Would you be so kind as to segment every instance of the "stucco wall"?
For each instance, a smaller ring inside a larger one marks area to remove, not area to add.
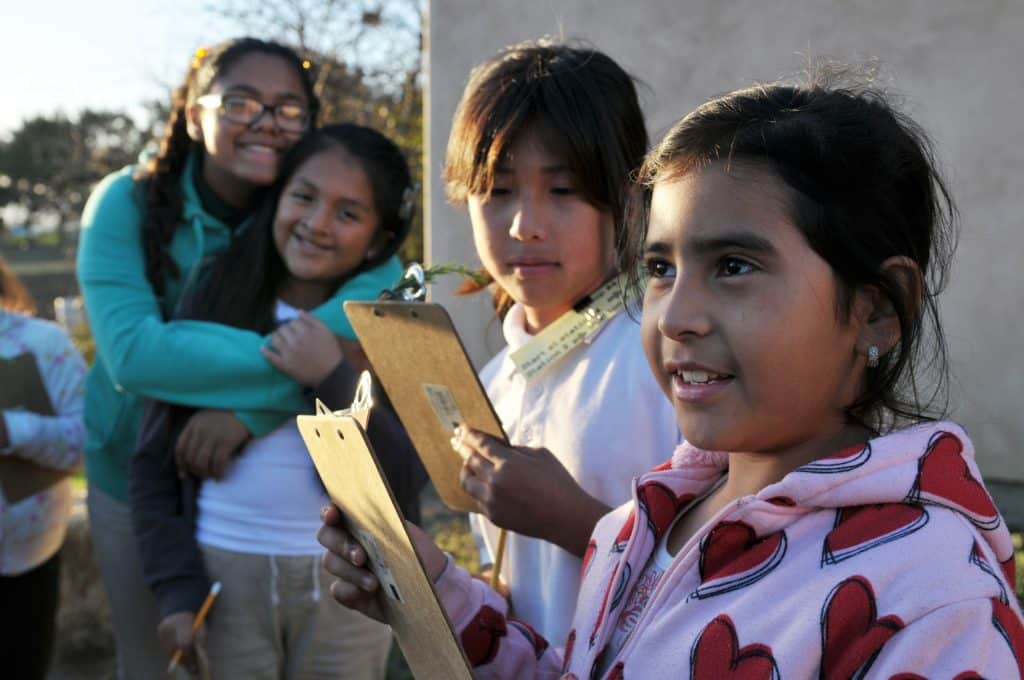
[[[431,0],[429,16],[428,67],[429,174],[428,251],[430,261],[476,261],[465,211],[446,204],[439,178],[451,117],[471,66],[503,46],[545,34],[586,39],[615,58],[646,85],[641,94],[653,140],[672,122],[710,96],[741,86],[799,72],[811,57],[828,56],[857,63],[875,57],[883,64],[883,82],[906,97],[904,106],[932,135],[962,214],[962,235],[950,286],[941,300],[952,358],[954,417],[966,425],[975,441],[986,477],[995,482],[1004,511],[1017,502],[1016,524],[1024,523],[1024,494],[1006,482],[1024,482],[1024,469],[1018,443],[1024,441],[1024,322],[1024,273],[1019,263],[1024,247],[1024,123],[1021,118],[1024,85],[1024,3],[1017,0],[916,0],[816,2],[809,0],[739,0],[650,0],[640,3],[596,2],[591,0],[496,2],[473,0]],[[440,287],[434,297],[450,306],[475,361],[482,362],[501,346],[493,323],[487,340],[488,307],[484,301],[452,300],[448,288]]]

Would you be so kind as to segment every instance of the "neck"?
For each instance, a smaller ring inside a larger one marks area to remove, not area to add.
[[[526,331],[530,334],[535,335],[543,330],[572,308],[571,306],[557,306],[541,308],[526,306],[524,304],[524,314]]]
[[[241,210],[247,207],[256,189],[254,185],[233,175],[219,168],[207,159],[203,164],[202,173],[203,179],[211,190],[223,201],[233,208]]]
[[[330,284],[317,281],[307,281],[289,277],[287,281],[282,285],[278,295],[280,299],[292,307],[306,311],[314,309],[319,306],[328,299],[333,288]]]
[[[556,321],[564,314],[572,309],[579,300],[574,299],[572,303],[542,307],[523,305],[526,331],[534,336]],[[613,267],[604,277],[597,281],[580,299],[592,294],[617,274]]]
[[[844,424],[837,428],[796,444],[768,452],[746,453],[730,453],[728,476],[720,491],[722,501],[726,503],[739,498],[756,494],[766,487],[779,481],[789,473],[804,465],[822,457],[866,441],[872,436],[869,431],[856,425]]]

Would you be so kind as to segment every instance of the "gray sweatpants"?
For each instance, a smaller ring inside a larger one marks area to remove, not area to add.
[[[87,505],[94,553],[111,609],[111,621],[116,641],[117,677],[121,680],[164,680],[167,676],[166,670],[169,658],[160,645],[156,631],[160,620],[156,599],[143,580],[141,562],[131,522],[130,507],[91,485],[88,490]]]

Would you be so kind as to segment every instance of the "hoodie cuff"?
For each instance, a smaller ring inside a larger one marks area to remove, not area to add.
[[[313,390],[313,395],[325,404],[333,411],[348,408],[351,404],[356,392],[358,375],[350,363],[343,359],[335,367]]]

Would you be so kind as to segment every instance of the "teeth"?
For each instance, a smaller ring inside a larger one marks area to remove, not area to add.
[[[684,383],[691,384],[705,384],[723,379],[725,376],[705,371],[684,371],[679,372]]]

